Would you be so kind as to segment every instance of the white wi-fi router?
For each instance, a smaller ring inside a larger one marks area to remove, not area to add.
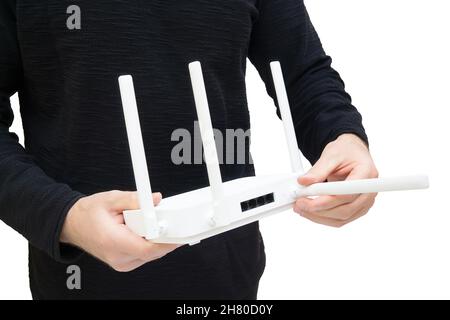
[[[200,62],[191,62],[189,68],[201,135],[210,186],[165,198],[155,208],[152,197],[152,191],[149,177],[132,77],[128,75],[119,77],[119,83],[134,173],[140,206],[140,210],[124,211],[125,224],[135,233],[157,243],[195,244],[206,238],[237,228],[291,208],[298,197],[309,196],[373,193],[387,191],[421,189],[429,188],[428,177],[423,175],[320,183],[305,187],[298,184],[297,179],[304,173],[293,124],[282,72],[279,62],[271,62],[271,68],[291,161],[291,172],[278,175],[245,177],[226,182],[222,181],[202,70]]]

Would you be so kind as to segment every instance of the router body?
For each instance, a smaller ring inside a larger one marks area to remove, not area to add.
[[[298,187],[296,180],[297,175],[291,174],[284,175],[258,176],[242,178],[223,183],[223,203],[218,203],[214,201],[209,187],[202,188],[163,199],[159,205],[155,208],[157,219],[160,225],[160,236],[155,241],[162,243],[185,243],[194,244],[204,239],[244,225],[258,220],[262,218],[291,208],[296,198],[296,191]],[[128,226],[142,237],[147,235],[141,218],[142,214],[140,210],[125,212],[125,220]],[[215,217],[216,208],[225,213],[225,220]]]
[[[210,186],[163,199],[156,208],[153,203],[151,186],[148,171],[149,167],[146,160],[132,78],[128,75],[119,77],[119,82],[134,173],[140,204],[140,210],[124,211],[125,224],[137,234],[158,243],[196,244],[202,240],[256,221],[264,217],[290,209],[298,197],[309,196],[372,193],[386,191],[421,189],[428,187],[428,177],[423,175],[402,177],[370,179],[337,182],[319,183],[306,187],[298,185],[297,179],[304,173],[293,124],[286,90],[280,64],[276,62],[270,63],[291,162],[291,172],[276,175],[247,177],[226,182],[222,181],[202,70],[199,62],[192,62],[189,67],[194,96]]]

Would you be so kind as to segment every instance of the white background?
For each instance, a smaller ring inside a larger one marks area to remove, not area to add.
[[[429,173],[431,180],[431,190],[381,194],[369,215],[341,229],[333,229],[311,223],[290,212],[268,218],[261,223],[267,254],[267,268],[261,282],[259,299],[370,298],[450,298],[450,211],[447,207],[445,181],[449,179],[448,170],[450,155],[447,149],[449,103],[448,99],[450,66],[450,26],[448,1],[386,0],[369,1],[353,0],[309,0],[306,5],[326,50],[334,58],[334,67],[340,72],[356,105],[362,113],[371,144],[371,151],[381,174],[386,176],[414,173]],[[275,114],[272,101],[266,96],[264,86],[254,68],[248,65],[248,96],[252,119],[252,152],[258,174],[288,171],[289,165],[281,124]],[[29,299],[26,240],[0,222],[0,299]],[[12,131],[19,133],[23,142],[17,97],[13,101],[16,118]]]

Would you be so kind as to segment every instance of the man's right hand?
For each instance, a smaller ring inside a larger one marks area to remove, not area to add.
[[[60,238],[61,242],[75,245],[111,266],[115,271],[127,272],[135,269],[146,263],[160,258],[179,247],[179,245],[171,244],[159,244],[153,243],[133,233],[124,223],[123,210],[139,209],[138,194],[135,192],[111,191],[97,194],[79,199],[67,214]],[[162,197],[160,193],[154,193],[153,198],[156,205],[160,202]]]

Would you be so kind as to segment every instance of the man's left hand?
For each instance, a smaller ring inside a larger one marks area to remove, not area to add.
[[[316,183],[327,181],[336,181],[360,179],[374,178],[378,178],[378,172],[366,145],[360,138],[353,134],[343,134],[334,141],[328,144],[323,151],[321,157],[308,173],[298,179],[299,184],[306,186]],[[317,223],[335,227],[340,227],[365,215],[373,205],[375,201],[376,194],[362,194],[358,195],[321,196],[316,198],[300,198],[295,202],[294,211],[306,218]]]

